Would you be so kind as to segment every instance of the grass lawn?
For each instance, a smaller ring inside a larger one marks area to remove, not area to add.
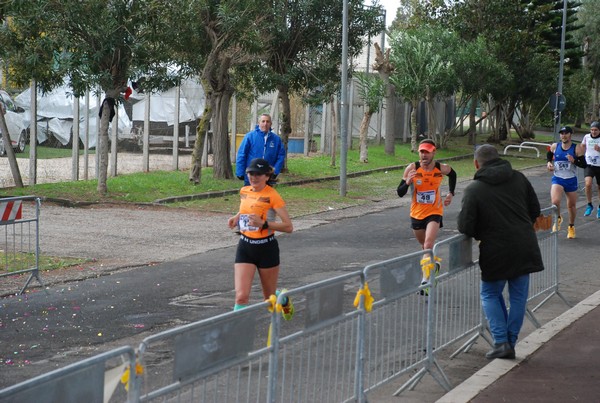
[[[338,208],[367,203],[377,199],[396,197],[395,190],[401,178],[402,171],[406,165],[418,159],[418,154],[410,152],[410,144],[397,144],[394,156],[385,154],[383,145],[369,144],[368,163],[360,163],[356,140],[353,149],[349,150],[347,158],[347,196],[339,196],[339,180],[322,181],[292,186],[285,185],[293,181],[340,176],[339,153],[333,166],[329,155],[315,154],[306,157],[300,154],[290,154],[287,163],[287,171],[281,175],[278,189],[288,204],[293,217],[332,208]],[[192,185],[188,179],[188,171],[156,171],[123,175],[107,179],[108,195],[102,196],[96,192],[97,180],[40,184],[21,188],[1,189],[0,194],[5,196],[34,195],[47,198],[66,199],[74,202],[151,203],[156,200],[172,197],[204,194],[210,192],[239,189],[242,183],[237,179],[214,179],[211,167],[202,169],[202,176],[200,185]],[[457,173],[460,180],[472,177],[474,172],[472,160],[473,145],[468,145],[465,137],[453,137],[446,148],[437,150],[436,159],[449,161]],[[175,207],[182,207],[196,210],[232,213],[237,208],[238,200],[237,193],[229,196],[166,204]],[[522,153],[523,157],[508,157],[515,168],[523,168],[543,164],[543,159],[530,158],[536,154],[531,151]],[[352,177],[353,173],[373,171],[367,175]],[[535,141],[551,141],[551,139],[537,138]],[[502,153],[504,147],[499,145],[498,149]],[[62,152],[71,150],[55,149]]]

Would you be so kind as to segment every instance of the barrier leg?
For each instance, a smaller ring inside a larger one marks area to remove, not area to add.
[[[394,392],[393,396],[397,396],[401,394],[404,390],[413,390],[423,377],[428,373],[429,373],[436,382],[448,393],[452,388],[451,384],[441,367],[439,366],[438,362],[434,358],[433,364],[437,370],[437,373],[431,370],[431,366],[423,367],[396,391]]]
[[[534,307],[531,311],[534,312],[547,302],[553,295],[556,295],[560,297],[565,303],[568,307],[573,307],[573,305],[567,301],[565,297],[557,290],[555,290],[541,301],[539,304]]]
[[[33,278],[35,277],[40,284],[42,288],[46,294],[49,294],[48,291],[39,274],[39,270],[34,270],[36,271],[31,272],[26,282],[22,288],[19,293],[19,296],[23,294]]]

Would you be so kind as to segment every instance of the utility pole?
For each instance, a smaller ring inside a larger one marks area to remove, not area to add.
[[[558,141],[558,131],[561,126],[561,111],[558,106],[560,95],[562,95],[563,85],[564,58],[565,44],[566,29],[567,17],[567,0],[563,0],[563,5],[562,26],[561,37],[560,58],[559,69],[558,88],[556,96],[556,105],[554,105],[555,118],[554,137],[554,142]]]
[[[341,93],[341,129],[340,134],[341,138],[340,145],[340,196],[345,197],[347,192],[347,160],[348,128],[348,102],[347,98],[348,64],[348,0],[343,0],[343,16],[342,45],[342,62]]]

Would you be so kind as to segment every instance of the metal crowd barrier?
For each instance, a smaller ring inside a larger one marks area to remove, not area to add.
[[[271,314],[267,308],[274,306],[267,302],[253,305],[242,310],[228,313],[156,334],[145,339],[139,347],[139,361],[145,369],[140,381],[140,401],[217,402],[250,401],[304,401],[335,402],[353,399],[357,392],[356,379],[358,337],[358,316],[362,313],[353,307],[354,293],[361,285],[362,272],[356,272],[282,293],[279,297],[279,303],[287,296],[293,300],[295,312],[292,322],[283,321],[276,307]]]
[[[259,303],[238,311],[225,313],[208,319],[164,331],[144,339],[138,348],[139,360],[144,369],[144,374],[139,380],[140,402],[161,401],[196,402],[266,401],[268,393],[269,348],[267,348],[267,338],[271,316],[267,311],[268,303]]]
[[[0,401],[4,403],[21,403],[26,402],[49,403],[82,403],[137,402],[137,389],[127,380],[122,375],[136,366],[133,347],[127,346],[118,348],[75,363],[39,376],[7,388],[0,390]],[[125,385],[120,386],[123,381]]]
[[[541,210],[541,216],[546,218],[545,223],[540,225],[537,229],[538,240],[545,270],[534,274],[530,276],[530,284],[529,289],[528,302],[531,302],[546,294],[542,301],[538,303],[535,307],[527,309],[527,315],[538,328],[539,324],[533,313],[548,301],[552,296],[556,295],[562,299],[568,307],[572,306],[561,293],[559,289],[558,245],[558,233],[552,230],[557,218],[557,206],[552,206]]]
[[[270,374],[272,391],[269,402],[333,402],[358,401],[361,392],[362,368],[361,360],[363,356],[359,342],[365,338],[359,333],[364,315],[364,311],[356,308],[354,304],[358,290],[363,288],[363,276],[361,270],[294,289],[279,296],[279,302],[287,295],[292,299],[296,311],[292,320],[286,321],[276,312],[273,318],[273,343],[271,353],[271,363],[276,364],[272,366]]]
[[[29,276],[19,293],[23,293],[34,277],[44,289],[44,284],[39,275],[39,220],[41,203],[40,198],[33,196],[25,196],[23,197],[12,197],[0,199],[0,231],[4,232],[0,243],[0,254],[2,262],[0,269],[0,277],[19,275],[29,273]]]
[[[427,287],[421,285],[422,276],[420,260],[427,256],[432,257],[431,250],[418,252],[370,265],[364,269],[365,279],[376,300],[370,313],[365,314],[364,344],[365,348],[364,381],[364,391],[367,392],[415,369],[419,370],[409,383],[418,382],[424,373],[429,373],[445,388],[450,388],[446,376],[438,377],[435,369],[440,369],[434,356],[431,338],[432,312],[434,296],[431,288],[428,296],[424,295]]]
[[[434,244],[433,254],[441,261],[441,270],[435,285],[436,304],[435,311],[435,321],[433,326],[434,340],[434,349],[439,351],[462,339],[469,338],[451,355],[452,359],[462,352],[467,352],[479,337],[484,338],[492,346],[493,342],[487,335],[487,328],[480,300],[480,286],[481,278],[479,265],[477,260],[473,260],[473,255],[478,255],[477,244],[474,245],[473,239],[462,235],[457,235]]]
[[[365,393],[402,375],[417,371],[393,395],[398,395],[408,389],[412,390],[427,373],[447,391],[451,390],[451,384],[435,356],[446,347],[460,340],[472,336],[458,351],[467,351],[478,337],[482,336],[491,344],[484,332],[486,328],[480,304],[479,292],[480,278],[479,266],[472,260],[472,239],[460,234],[436,244],[433,250],[423,251],[367,266],[365,270],[365,281],[373,287],[374,294],[380,296],[373,305],[373,311],[366,314],[365,343],[366,347],[365,378]],[[421,260],[425,256],[440,263],[440,272],[433,271],[429,284],[421,285]],[[378,286],[374,283],[374,279],[379,280]]]

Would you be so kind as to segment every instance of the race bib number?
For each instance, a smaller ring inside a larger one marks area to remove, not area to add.
[[[571,163],[567,161],[557,161],[559,162],[555,162],[555,170],[560,171],[567,171],[571,170]]]
[[[434,204],[436,196],[436,194],[435,190],[429,190],[431,191],[427,191],[417,192],[416,199],[417,202],[421,204]]]
[[[250,222],[249,215],[247,214],[240,214],[239,221],[239,225],[240,231],[257,231],[260,229],[257,227],[249,225],[249,220]]]
[[[587,156],[587,162],[588,164],[597,166],[600,165],[600,158],[597,156]]]

